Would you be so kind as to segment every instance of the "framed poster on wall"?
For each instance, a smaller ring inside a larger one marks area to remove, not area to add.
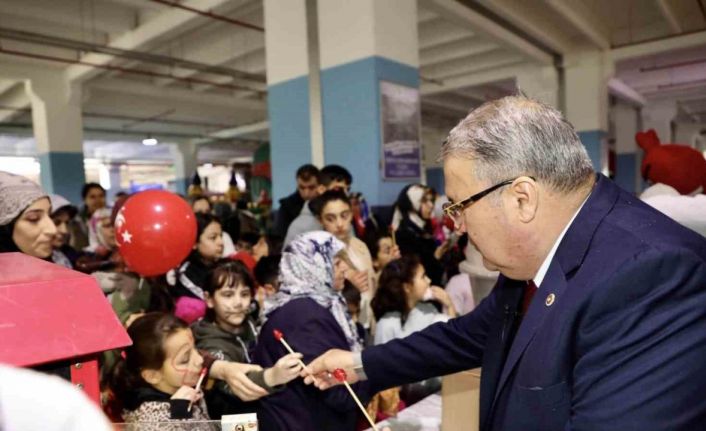
[[[419,179],[421,172],[421,114],[419,89],[405,86],[385,81],[380,81],[381,105],[382,162],[383,178],[387,180],[399,180]]]

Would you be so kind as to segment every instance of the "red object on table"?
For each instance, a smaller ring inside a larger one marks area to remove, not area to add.
[[[83,389],[91,399],[99,404],[100,398],[97,361],[101,352],[131,345],[131,340],[93,277],[20,253],[1,253],[0,258],[0,363],[25,367],[70,361],[71,382]]]

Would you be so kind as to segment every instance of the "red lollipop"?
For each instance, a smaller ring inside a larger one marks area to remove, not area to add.
[[[346,381],[347,380],[347,376],[346,372],[342,369],[339,368],[333,371],[333,375],[337,381],[341,382],[342,383]]]
[[[196,240],[197,229],[195,215],[187,202],[174,193],[158,190],[152,190],[139,193],[130,197],[118,212],[115,221],[115,236],[120,253],[131,270],[143,276],[151,276],[160,275],[179,265],[189,254]]]
[[[281,341],[283,339],[283,335],[282,332],[276,329],[274,329],[273,332],[274,337],[277,341]]]

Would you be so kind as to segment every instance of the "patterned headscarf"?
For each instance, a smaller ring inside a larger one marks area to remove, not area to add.
[[[360,351],[361,347],[357,338],[357,331],[354,323],[348,314],[346,302],[341,293],[334,290],[334,257],[345,248],[345,244],[329,233],[321,231],[316,231],[299,235],[284,248],[280,265],[279,291],[265,302],[265,316],[295,299],[302,298],[309,298],[330,311],[344,333],[352,351]]]

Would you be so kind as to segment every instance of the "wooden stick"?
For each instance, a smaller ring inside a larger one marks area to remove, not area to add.
[[[195,388],[197,392],[199,391],[204,379],[206,374],[208,370],[207,368],[203,368],[200,373],[200,375]],[[193,402],[194,401],[190,401],[188,408],[189,413],[190,412],[192,408]]]
[[[333,373],[334,376],[338,381],[343,383],[361,410],[371,426],[374,431],[379,431],[376,425],[359,399],[347,381],[347,377],[345,371],[342,369],[336,369]]]
[[[394,227],[390,226],[390,230],[392,241],[392,245],[394,248],[397,244],[396,243],[396,235]]]
[[[281,342],[290,354],[296,353],[293,350],[286,341],[281,331],[274,329],[273,332],[275,339]],[[301,359],[298,359],[298,361],[303,368],[305,370],[315,379],[310,369],[303,363]]]

